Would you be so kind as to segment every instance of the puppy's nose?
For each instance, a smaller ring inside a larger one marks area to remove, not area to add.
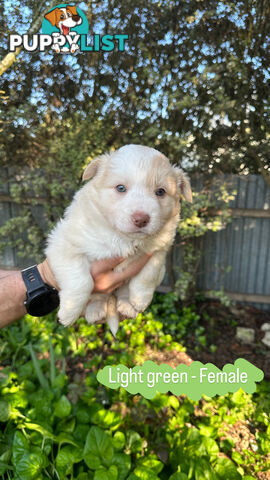
[[[72,18],[75,22],[78,22],[80,18],[80,16],[78,15],[73,15]]]
[[[150,217],[149,215],[144,212],[138,211],[136,212],[134,212],[131,217],[134,224],[136,226],[139,228],[143,228],[144,227],[149,223]]]

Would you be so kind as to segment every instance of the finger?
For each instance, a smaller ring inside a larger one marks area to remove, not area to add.
[[[109,287],[106,292],[107,293],[111,293],[115,290],[123,285],[123,282],[121,282],[114,284],[115,285]]]
[[[106,275],[106,279],[103,279],[96,282],[94,288],[93,293],[103,293],[105,294],[113,292],[116,288],[118,288],[123,285],[123,282],[121,282],[115,283],[113,278],[109,275],[112,275],[109,273],[107,274]]]
[[[115,257],[111,258],[105,259],[94,261],[91,267],[91,273],[93,277],[98,276],[99,274],[107,272],[111,270],[124,260],[124,258],[122,257]]]
[[[138,259],[134,261],[129,265],[121,272],[112,272],[111,276],[113,280],[114,279],[115,283],[118,282],[123,282],[139,273],[146,264],[150,258],[152,254],[145,254]]]

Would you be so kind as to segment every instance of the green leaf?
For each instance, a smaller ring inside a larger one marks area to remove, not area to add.
[[[13,470],[13,467],[6,463],[2,461],[0,461],[0,475],[2,475],[8,470]]]
[[[127,433],[127,448],[133,453],[140,452],[142,448],[142,439],[138,433],[132,430],[129,430]]]
[[[233,460],[239,465],[245,462],[244,461],[244,460],[242,456],[239,452],[235,451],[233,451],[231,456],[232,460]]]
[[[67,473],[70,473],[72,469],[73,464],[76,463],[80,462],[82,459],[82,454],[79,448],[75,448],[69,445],[60,449],[56,457],[56,467],[61,471],[63,471]]]
[[[77,420],[78,422],[83,424],[90,423],[91,419],[91,416],[88,408],[86,407],[81,407],[76,410],[76,414]]]
[[[107,429],[121,424],[122,420],[120,415],[112,411],[110,411],[105,409],[101,409],[95,413],[92,417],[92,422],[98,425],[103,428]]]
[[[142,457],[138,462],[138,466],[143,466],[150,469],[155,473],[157,474],[160,473],[163,468],[163,463],[153,456]]]
[[[116,465],[111,465],[108,470],[109,475],[109,479],[114,480],[118,480],[118,469]]]
[[[26,441],[20,432],[16,432],[13,445],[13,462],[16,472],[22,480],[31,480],[36,478],[48,464],[48,460],[46,456],[39,447],[33,447],[29,451],[28,446]]]
[[[170,476],[169,479],[170,480],[188,480],[188,478],[186,474],[184,473],[178,472],[176,472]]]
[[[62,390],[65,385],[67,377],[65,374],[60,374],[54,378],[52,385],[53,388],[57,388],[61,390]]]
[[[96,470],[94,476],[94,480],[110,480],[109,477],[108,470],[103,467],[100,467],[100,468]]]
[[[84,460],[88,467],[95,470],[99,468],[102,465],[107,465],[111,461],[113,454],[113,448],[112,441],[108,435],[102,430],[98,427],[94,426],[90,430],[87,436],[84,449]]]
[[[39,381],[42,388],[46,390],[50,387],[49,386],[48,382],[43,373],[41,369],[39,360],[37,358],[35,351],[34,351],[31,343],[30,342],[28,347],[30,352],[34,367],[36,375]]]
[[[55,437],[55,442],[59,443],[60,445],[66,443],[74,446],[77,447],[78,445],[74,439],[72,435],[67,432],[61,432],[60,434]]]
[[[121,450],[124,448],[126,440],[124,432],[118,431],[114,434],[113,439],[113,445],[116,450]]]
[[[179,408],[179,400],[173,395],[172,394],[169,398],[169,405],[173,407],[176,410],[180,409]]]
[[[118,480],[118,470],[116,466],[114,465],[112,465],[108,470],[105,468],[104,467],[100,467],[95,471],[94,480]]]
[[[159,478],[151,469],[146,467],[140,466],[139,466],[134,469],[134,473],[139,479],[146,480],[158,480]]]
[[[131,468],[131,463],[130,456],[126,454],[122,453],[114,453],[111,461],[113,465],[116,465],[118,469],[118,480],[125,480]]]
[[[89,471],[88,473],[84,472],[80,473],[76,478],[75,480],[93,480],[94,478],[94,473]]]
[[[212,467],[207,459],[203,458],[200,458],[195,460],[195,480],[216,480],[217,478],[215,473]]]
[[[24,424],[24,428],[31,430],[37,431],[38,432],[45,438],[55,439],[55,436],[50,432],[42,426],[38,424],[27,422]]]
[[[78,424],[75,429],[73,433],[75,440],[77,440],[79,442],[84,443],[87,436],[89,430],[89,426],[87,425]]]
[[[57,403],[56,401],[54,413],[57,417],[62,418],[64,418],[68,416],[71,412],[72,407],[70,402],[66,396],[64,395],[63,394]]]
[[[51,385],[55,384],[54,383],[56,374],[54,350],[52,344],[51,337],[49,337],[49,343],[50,361],[50,377]]]
[[[227,480],[228,478],[231,480],[241,480],[241,476],[238,472],[236,467],[232,461],[230,459],[226,458],[218,458],[215,467],[215,471],[217,474],[219,480]]]
[[[206,449],[207,453],[211,456],[213,455],[213,456],[217,455],[218,452],[219,454],[219,448],[217,444],[214,439],[208,437],[204,437],[203,439],[203,443]]]
[[[0,422],[7,422],[9,418],[10,412],[10,408],[8,402],[4,401],[0,401]]]
[[[18,431],[16,431],[14,436],[13,443],[13,457],[15,464],[17,464],[23,456],[26,450],[28,450],[28,444],[26,439],[22,433]]]

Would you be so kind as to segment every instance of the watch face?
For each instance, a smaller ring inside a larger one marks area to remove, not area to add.
[[[30,300],[26,305],[28,313],[33,316],[42,316],[47,314],[51,312],[56,309],[59,305],[59,296],[57,291],[50,290],[52,291],[43,292],[39,294],[35,297]]]

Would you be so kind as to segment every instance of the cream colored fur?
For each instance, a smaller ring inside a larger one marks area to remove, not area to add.
[[[60,220],[49,236],[46,250],[46,254],[60,289],[60,298],[59,321],[65,325],[72,325],[83,312],[87,321],[91,323],[107,319],[113,334],[118,330],[119,313],[128,318],[132,318],[147,308],[151,301],[155,289],[162,281],[165,271],[165,259],[167,251],[173,242],[180,212],[180,198],[182,194],[188,201],[192,201],[192,195],[188,179],[181,169],[171,165],[166,157],[155,149],[138,145],[127,145],[112,153],[103,155],[93,160],[84,171],[83,180],[89,180],[75,195],[71,204],[65,211],[64,218]],[[117,268],[124,269],[127,264],[145,252],[153,252],[151,258],[140,272],[126,284],[118,289],[112,294],[92,294],[94,283],[90,273],[91,264],[96,260],[118,256],[127,258]],[[132,216],[136,212],[143,212],[150,216],[149,224],[140,228],[133,223]],[[157,196],[155,192],[162,187],[166,192],[164,196]],[[117,192],[116,185],[125,185],[126,192]]]

